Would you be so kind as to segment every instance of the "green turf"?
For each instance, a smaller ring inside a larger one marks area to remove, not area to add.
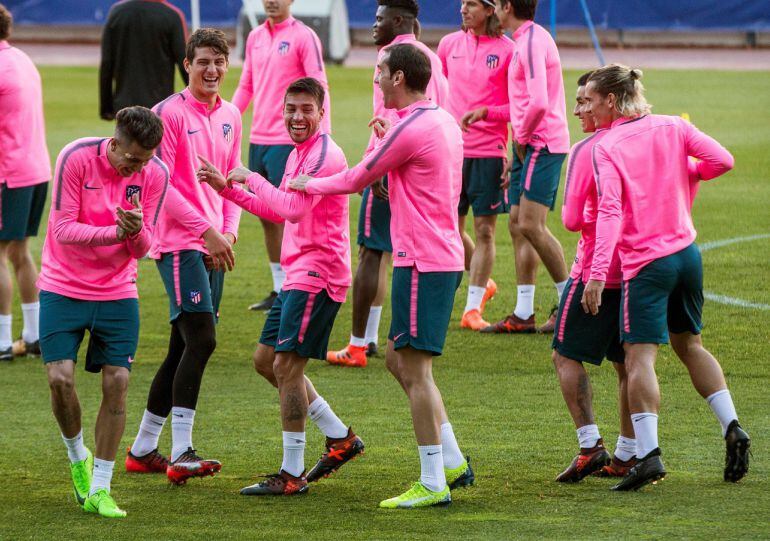
[[[722,482],[723,444],[717,423],[668,348],[662,348],[658,367],[662,393],[661,440],[669,477],[658,486],[637,494],[611,494],[608,481],[590,478],[577,486],[560,486],[552,481],[576,451],[575,436],[550,363],[550,339],[542,336],[482,336],[458,330],[467,283],[459,289],[445,355],[436,362],[435,373],[462,448],[473,456],[478,485],[455,493],[451,507],[409,512],[377,510],[377,501],[404,491],[420,472],[406,400],[377,357],[366,370],[339,369],[312,361],[307,372],[343,420],[353,425],[367,443],[367,453],[333,477],[313,486],[308,496],[285,499],[248,499],[238,495],[238,489],[280,466],[281,438],[276,391],[252,371],[250,358],[265,316],[246,312],[246,306],[266,293],[270,284],[258,220],[244,214],[235,270],[227,279],[217,349],[204,376],[194,441],[203,454],[223,460],[223,472],[214,479],[194,480],[182,488],[171,488],[163,477],[126,476],[119,455],[112,489],[118,503],[130,513],[124,521],[108,521],[87,515],[73,504],[65,451],[51,413],[44,372],[38,360],[18,360],[0,367],[0,539],[43,538],[90,539],[275,539],[604,538],[770,538],[768,475],[770,350],[766,311],[706,303],[704,341],[724,365],[741,419],[753,436],[754,458],[749,476],[737,486]],[[649,71],[644,80],[656,113],[689,113],[694,123],[724,143],[736,156],[735,172],[702,188],[694,212],[701,242],[770,232],[768,172],[770,168],[767,90],[770,86],[770,73]],[[52,158],[65,143],[82,136],[109,135],[110,125],[97,119],[95,69],[42,68],[45,90],[48,137]],[[168,334],[166,297],[153,263],[140,262],[142,333],[128,401],[128,423],[122,447],[130,445],[141,417],[150,380],[163,357]],[[770,305],[769,238],[713,250],[704,255],[707,290]],[[365,147],[371,100],[371,70],[330,68],[335,136],[353,165]],[[494,275],[501,290],[486,312],[493,319],[511,310],[514,294],[513,258],[503,217],[497,233],[498,255]],[[614,370],[604,367],[592,370],[597,416],[606,441],[612,445],[617,435]],[[99,378],[78,372],[87,444],[93,446],[93,426],[100,397]],[[536,300],[540,320],[555,301],[554,288],[541,268]],[[556,214],[548,221],[571,259],[577,238],[563,229]],[[350,307],[341,310],[331,343],[343,345],[349,333]],[[322,437],[310,424],[306,461],[310,466],[322,449]],[[223,95],[230,96],[239,75],[233,70]],[[351,197],[351,223],[358,213],[358,196]],[[567,72],[568,96],[579,73]],[[380,336],[387,332],[390,311],[386,307]],[[168,429],[161,439],[162,450],[170,448]],[[578,140],[577,124],[571,120],[573,142]],[[37,255],[42,242],[32,243]]]

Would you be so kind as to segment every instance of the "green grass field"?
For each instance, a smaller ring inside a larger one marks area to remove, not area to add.
[[[456,492],[451,507],[408,512],[378,510],[377,502],[401,492],[420,472],[406,399],[378,357],[364,370],[338,369],[317,361],[309,363],[308,374],[342,419],[351,424],[367,443],[367,454],[298,498],[259,499],[239,497],[237,489],[278,468],[282,456],[277,393],[253,371],[250,359],[265,316],[247,312],[246,306],[269,290],[270,282],[258,220],[244,213],[234,273],[228,276],[216,351],[208,367],[199,403],[194,442],[204,454],[221,459],[225,467],[217,478],[192,481],[183,488],[170,487],[164,477],[128,476],[118,455],[112,493],[129,514],[125,521],[106,521],[84,513],[73,501],[65,451],[50,408],[44,371],[39,360],[23,359],[0,366],[0,507],[0,539],[336,539],[484,539],[769,538],[770,352],[766,305],[770,304],[770,237],[734,244],[704,253],[707,291],[765,305],[765,309],[706,303],[704,342],[722,362],[742,421],[752,435],[754,457],[748,477],[737,486],[722,482],[723,444],[718,424],[704,401],[692,389],[685,370],[666,346],[660,352],[658,370],[662,393],[661,441],[669,477],[659,485],[634,494],[612,494],[609,480],[588,479],[576,486],[560,486],[552,480],[576,452],[576,436],[558,388],[550,357],[550,338],[539,336],[482,336],[458,330],[467,282],[458,291],[445,355],[435,363],[435,374],[462,448],[472,456],[478,483],[470,489]],[[770,73],[648,71],[644,81],[656,113],[689,113],[693,122],[733,151],[737,164],[734,172],[702,188],[694,213],[700,242],[769,233],[770,111],[767,101]],[[97,70],[86,68],[43,68],[49,148],[53,159],[65,143],[79,137],[111,134],[111,125],[97,120]],[[143,411],[149,383],[165,353],[169,330],[166,296],[153,262],[140,262],[142,334],[128,399],[128,421],[122,447],[131,443]],[[371,99],[371,70],[330,68],[335,137],[354,165],[366,145]],[[501,291],[486,311],[493,320],[511,310],[515,289],[514,264],[505,219],[501,217],[497,234],[498,254],[494,275]],[[618,427],[614,371],[608,366],[592,369],[597,417],[605,440],[613,447]],[[87,446],[93,445],[93,427],[100,397],[99,377],[78,374]],[[540,321],[555,302],[555,291],[544,269],[540,270],[536,302]],[[548,222],[571,260],[577,237],[564,231],[556,212]],[[331,343],[343,345],[349,335],[350,307],[342,307]],[[321,434],[310,424],[306,461],[311,466],[322,450]],[[223,95],[230,97],[240,73],[231,71]],[[358,196],[351,197],[351,224],[357,223]],[[385,307],[380,340],[387,332],[390,311]],[[568,97],[579,73],[567,72]],[[161,450],[170,449],[170,429],[161,438]],[[15,308],[15,333],[20,332],[20,312]],[[582,137],[571,119],[572,141]],[[42,235],[34,243],[34,254],[40,254]]]

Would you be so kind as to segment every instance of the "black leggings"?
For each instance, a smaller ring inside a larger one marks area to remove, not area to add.
[[[167,357],[156,374],[151,385],[147,403],[147,410],[158,416],[167,417],[173,406],[195,410],[202,378],[206,365],[216,346],[216,334],[214,316],[210,313],[183,312],[172,324]]]

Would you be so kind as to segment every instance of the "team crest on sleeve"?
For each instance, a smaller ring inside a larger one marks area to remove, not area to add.
[[[498,67],[499,66],[499,62],[500,60],[498,55],[491,54],[487,56],[486,60],[486,64],[489,69],[494,69]]]
[[[232,142],[233,140],[234,134],[232,126],[227,123],[223,125],[223,131],[224,139],[228,142]]]
[[[278,53],[283,56],[285,56],[289,51],[290,47],[290,43],[287,41],[281,41],[278,48]]]
[[[191,290],[189,293],[190,297],[190,301],[194,304],[198,304],[202,301],[201,292],[198,290]]]
[[[140,195],[141,193],[141,186],[137,185],[128,185],[126,188],[126,199],[127,201],[131,201],[132,197],[135,195]]]

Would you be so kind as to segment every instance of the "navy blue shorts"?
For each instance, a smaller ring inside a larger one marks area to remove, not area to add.
[[[333,324],[341,304],[331,299],[325,290],[315,293],[292,289],[287,291],[283,290],[279,293],[266,319],[259,342],[274,348],[276,352],[294,352],[301,357],[325,360]]]
[[[392,300],[392,319],[388,339],[393,340],[395,349],[409,346],[415,349],[428,352],[435,356],[442,354],[453,307],[455,293],[462,279],[462,272],[418,272],[415,267],[393,267],[391,296]]]
[[[216,270],[207,270],[203,259],[205,254],[196,250],[184,250],[177,252],[164,253],[156,263],[169,299],[170,321],[175,321],[182,312],[205,313],[212,313],[218,321],[224,282],[224,272]]]
[[[471,207],[475,216],[483,216],[507,213],[509,209],[505,199],[505,191],[501,187],[504,162],[503,158],[464,158],[463,163],[462,189],[458,207],[458,214],[465,217]]]
[[[42,215],[47,198],[48,182],[45,182],[31,186],[18,188],[8,188],[6,184],[0,185],[0,241],[19,241],[29,237],[37,236]]]
[[[279,187],[282,181],[287,161],[290,154],[294,149],[294,145],[264,145],[250,144],[249,151],[249,170],[260,174],[276,187]]]
[[[77,361],[78,352],[87,329],[90,335],[86,356],[86,371],[99,373],[104,365],[123,367],[131,370],[139,339],[139,306],[136,298],[107,301],[89,301],[76,299],[45,291],[40,291],[40,346],[44,363],[65,360]]]
[[[555,206],[562,166],[567,154],[551,154],[546,146],[537,150],[528,144],[523,164],[517,154],[513,153],[513,163],[508,194],[508,202],[510,206],[519,205],[522,194],[529,200],[543,205],[553,210]]]
[[[361,205],[359,214],[357,244],[373,250],[392,253],[392,246],[390,230],[391,212],[389,201],[380,199],[373,194],[371,188],[367,187],[363,190]],[[387,176],[384,182],[387,187]]]

